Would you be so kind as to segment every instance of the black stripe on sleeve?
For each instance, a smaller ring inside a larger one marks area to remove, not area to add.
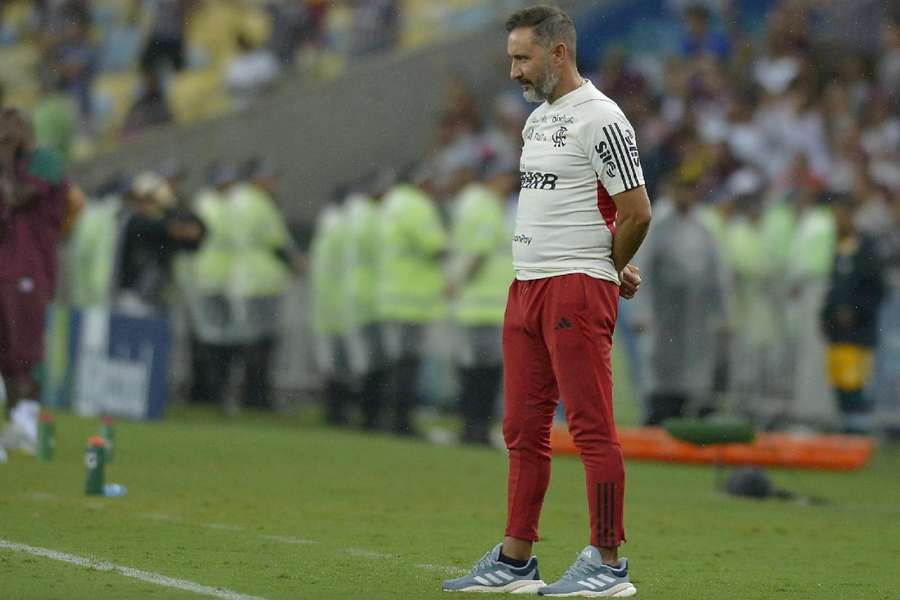
[[[626,142],[617,123],[613,123],[611,128],[614,132],[614,137],[616,137],[617,141],[621,143],[620,150],[622,158],[630,177],[633,182],[632,188],[640,185],[635,171],[630,159],[630,155],[628,153],[628,147]]]
[[[619,155],[615,150],[616,146],[610,133],[609,128],[603,126],[603,131],[610,146],[610,151],[617,166],[619,172],[619,176],[622,180],[624,186],[628,189],[635,187],[634,185],[626,181],[627,174],[623,166],[620,161]]]
[[[632,155],[628,154],[628,165],[632,172],[636,185],[642,185],[634,163],[630,160]],[[618,123],[614,123],[614,127],[619,133],[619,135],[626,147],[626,152],[630,151],[629,150],[625,141],[624,135],[622,133]]]

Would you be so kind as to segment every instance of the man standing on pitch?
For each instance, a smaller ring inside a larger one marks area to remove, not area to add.
[[[506,23],[512,78],[521,84],[526,100],[542,103],[525,122],[520,170],[521,187],[513,246],[516,279],[510,288],[503,330],[505,400],[504,435],[509,452],[508,517],[505,539],[485,555],[466,576],[444,582],[445,591],[537,592],[549,596],[626,597],[637,592],[628,579],[627,560],[618,558],[618,546],[625,538],[623,523],[624,466],[612,412],[611,349],[618,297],[632,298],[640,283],[639,272],[627,264],[642,242],[649,225],[651,212],[637,151],[635,131],[617,105],[578,73],[576,65],[576,31],[570,18],[558,8],[536,7],[514,13]],[[531,549],[538,536],[538,521],[550,475],[550,431],[558,398],[563,398],[568,424],[585,466],[590,518],[591,541],[563,577],[547,587],[541,579]]]

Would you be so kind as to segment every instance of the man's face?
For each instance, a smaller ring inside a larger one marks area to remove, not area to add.
[[[523,27],[515,29],[509,33],[507,49],[511,62],[510,78],[515,80],[523,86],[523,95],[527,101],[537,103],[545,101],[553,92],[559,83],[560,79],[560,71],[553,66],[550,51],[535,40],[530,28]]]

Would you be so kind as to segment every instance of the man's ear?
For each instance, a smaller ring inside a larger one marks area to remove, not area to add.
[[[557,66],[561,66],[566,60],[569,54],[569,49],[564,43],[560,42],[555,44],[551,50],[551,54],[554,62]]]

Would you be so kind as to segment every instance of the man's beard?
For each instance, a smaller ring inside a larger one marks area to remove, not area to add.
[[[539,79],[533,83],[530,87],[523,89],[523,95],[526,101],[533,103],[541,103],[548,99],[560,82],[561,76],[559,72],[554,72],[549,64],[545,68]]]

